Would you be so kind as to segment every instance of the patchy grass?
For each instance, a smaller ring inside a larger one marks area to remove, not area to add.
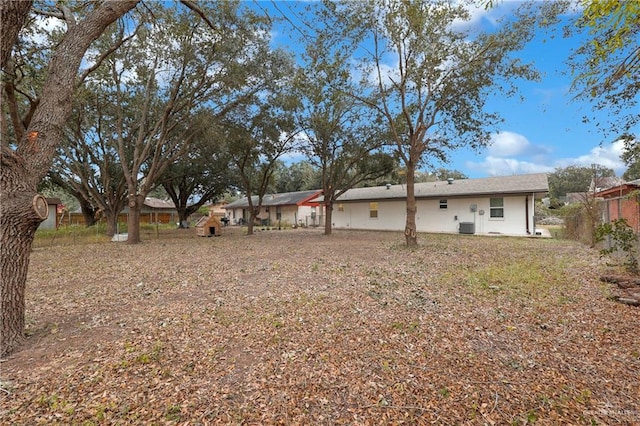
[[[111,242],[111,237],[106,236],[106,223],[100,223],[91,227],[75,225],[59,227],[58,229],[42,229],[37,231],[34,242],[34,247],[58,247],[62,246],[104,243]],[[177,230],[175,226],[170,224],[142,224],[140,230],[143,239],[173,239],[187,236],[191,237],[195,231],[192,229],[183,229]],[[127,225],[121,223],[118,230],[121,234],[127,232]]]
[[[92,241],[92,235],[68,239],[41,237],[32,255],[27,290],[28,337],[21,349],[0,365],[0,418],[8,424],[426,424],[633,424],[640,421],[640,354],[638,309],[607,300],[607,287],[597,279],[607,269],[595,250],[563,240],[421,234],[419,247],[405,248],[402,233],[338,232],[327,238],[320,230],[300,229],[243,236],[240,228],[231,227],[217,238],[197,238],[194,229],[150,231],[140,245]]]

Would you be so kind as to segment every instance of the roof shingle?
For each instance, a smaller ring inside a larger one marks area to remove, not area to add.
[[[261,206],[272,206],[295,205],[306,201],[322,192],[319,190],[309,190],[307,191],[303,191],[275,194],[268,194],[263,197]],[[230,203],[222,208],[229,209],[248,207],[248,199],[245,197]],[[255,206],[258,202],[258,196],[255,194],[252,198],[252,204]]]
[[[547,173],[506,176],[455,180],[450,183],[446,181],[440,181],[420,183],[415,183],[415,198],[435,198],[442,197],[487,195],[492,194],[545,193],[549,191]],[[396,185],[350,189],[339,197],[337,201],[373,200],[386,199],[406,199],[406,184]]]

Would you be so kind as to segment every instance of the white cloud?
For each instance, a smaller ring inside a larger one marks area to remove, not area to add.
[[[466,8],[469,14],[469,19],[467,20],[456,19],[453,24],[453,29],[459,31],[466,30],[473,27],[477,26],[485,17],[488,18],[491,16],[493,10],[487,9],[478,2],[478,4],[474,3],[475,4],[466,5]]]
[[[588,154],[582,155],[578,157],[572,158],[561,159],[557,161],[557,167],[566,167],[572,165],[587,167],[596,164],[613,169],[617,175],[621,175],[626,170],[626,166],[620,157],[624,149],[624,142],[622,140],[606,145],[600,145],[591,149]]]
[[[505,157],[521,155],[526,152],[531,145],[527,139],[522,135],[508,131],[504,131],[492,136],[491,146],[489,146],[489,153],[494,156],[499,157]]]
[[[35,25],[37,29],[36,33],[33,36],[33,40],[38,44],[44,44],[48,42],[48,35],[57,30],[64,31],[66,27],[66,23],[64,21],[57,18],[37,16],[35,19]]]
[[[501,19],[513,12],[513,10],[520,5],[520,1],[514,1],[494,2],[493,7],[485,8],[486,1],[465,1],[459,0],[458,3],[463,3],[469,14],[469,19],[465,21],[459,19],[454,21],[453,25],[453,29],[459,31],[478,29],[483,23],[487,23],[492,27],[499,26]]]
[[[493,136],[493,144],[489,147],[487,156],[480,162],[469,161],[465,162],[465,168],[481,174],[492,176],[552,172],[558,167],[562,168],[573,166],[589,167],[594,163],[614,170],[619,177],[627,168],[620,158],[624,148],[624,143],[619,141],[606,145],[597,146],[593,148],[586,154],[576,157],[555,159],[551,158],[552,151],[547,147],[530,143],[525,136],[511,132],[502,132]]]
[[[487,156],[482,162],[466,162],[465,165],[468,169],[483,173],[490,176],[498,176],[515,175],[535,173],[541,173],[552,172],[555,168],[550,166],[512,158],[503,158],[491,156]]]

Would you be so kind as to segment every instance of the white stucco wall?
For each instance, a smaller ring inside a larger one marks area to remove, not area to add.
[[[504,218],[490,218],[490,197],[447,198],[447,209],[440,209],[440,199],[417,200],[416,226],[419,232],[430,232],[459,233],[459,222],[471,222],[475,224],[475,234],[484,234],[527,235],[526,218],[525,195],[503,196]],[[333,212],[332,224],[336,229],[361,229],[402,231],[405,227],[406,213],[406,204],[404,200],[396,201],[378,201],[378,218],[369,218],[369,202],[355,202],[337,203]],[[530,194],[528,198],[529,208],[529,232],[533,234],[534,197]],[[470,206],[476,204],[476,213],[472,212]]]

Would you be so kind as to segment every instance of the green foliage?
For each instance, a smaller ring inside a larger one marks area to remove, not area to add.
[[[303,106],[296,116],[307,138],[303,151],[311,165],[317,170],[326,203],[331,206],[340,195],[351,188],[374,181],[390,172],[394,165],[394,158],[383,150],[388,141],[386,127],[379,111],[371,108],[368,100],[362,98],[356,87],[350,70],[352,53],[349,41],[342,42],[336,39],[335,26],[328,24],[333,18],[319,10],[318,19],[324,19],[325,28],[307,43],[304,56],[305,65],[298,70],[293,90],[303,102]],[[331,233],[330,207],[325,225],[325,233]]]
[[[308,161],[301,161],[286,166],[284,162],[278,161],[276,165],[276,169],[274,173],[274,192],[283,193],[310,190],[318,189],[322,187],[321,176],[320,171]]]
[[[638,100],[637,95],[640,84],[640,45],[639,41],[640,15],[640,1],[600,0],[581,0],[584,7],[581,17],[567,28],[569,32],[582,31],[588,33],[587,41],[569,58],[574,76],[573,90],[581,97],[597,99],[595,109],[600,110],[606,108],[612,109],[614,119],[610,124],[610,129],[615,132],[626,131],[634,127],[640,120],[636,107]]]
[[[564,219],[564,224],[563,237],[569,239],[579,241],[590,246],[594,244],[595,229],[599,221],[600,210],[598,205],[592,197],[586,197],[582,202],[574,203],[564,206],[559,211],[559,215]]]
[[[635,135],[631,134],[623,134],[617,139],[623,141],[624,145],[623,151],[620,158],[624,161],[628,168],[624,173],[622,177],[627,181],[640,179],[640,145]]]
[[[591,183],[594,178],[609,177],[615,176],[615,170],[598,165],[594,165],[590,167],[576,166],[569,166],[565,168],[556,168],[554,172],[550,173],[548,178],[550,191],[549,191],[551,199],[557,199],[564,196],[568,193],[577,192],[584,192],[588,191]]]
[[[622,177],[626,182],[630,181],[640,179],[640,162],[634,162],[634,163],[628,166],[627,170],[623,173]]]
[[[596,242],[601,242],[608,241],[608,247],[601,249],[600,252],[603,256],[616,254],[622,252],[626,258],[623,264],[627,271],[637,275],[640,271],[637,246],[638,240],[637,236],[632,228],[624,218],[619,218],[614,220],[609,223],[602,224],[597,227],[595,237]]]
[[[468,179],[468,176],[464,174],[464,173],[454,169],[439,168],[434,171],[428,172],[416,172],[413,180],[417,183],[422,182],[426,182],[445,181],[450,178],[456,180]],[[402,172],[402,176],[406,176],[406,170]],[[405,183],[401,181],[397,183]]]

